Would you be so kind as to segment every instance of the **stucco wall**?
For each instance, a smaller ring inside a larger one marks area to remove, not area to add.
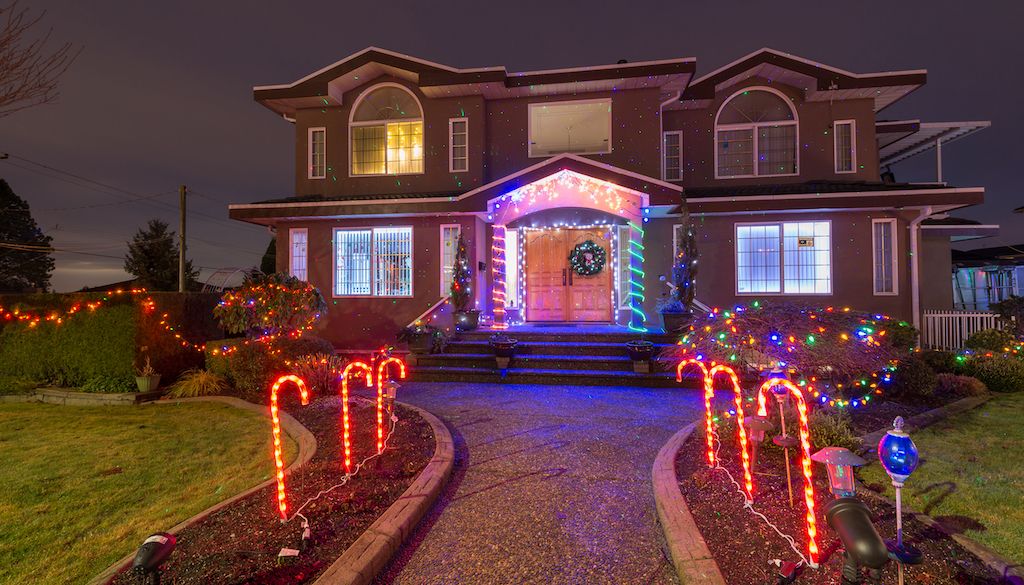
[[[953,300],[951,246],[948,236],[930,235],[923,235],[920,242],[921,263],[920,267],[921,287],[921,310],[953,310]]]

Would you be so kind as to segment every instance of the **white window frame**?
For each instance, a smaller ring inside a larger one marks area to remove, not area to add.
[[[379,226],[337,227],[332,229],[331,247],[332,251],[331,284],[332,298],[412,298],[415,293],[415,229],[410,225]],[[376,278],[377,255],[376,246],[376,236],[375,232],[380,229],[408,229],[410,234],[410,265],[413,267],[410,274],[409,295],[377,295],[378,285]],[[345,295],[337,293],[337,244],[336,233],[342,231],[370,231],[370,265],[371,275],[370,285],[371,295]]]
[[[451,277],[446,277],[445,270],[444,254],[445,232],[445,228],[457,228],[457,234],[461,236],[461,224],[454,223],[439,225],[439,256],[441,265],[440,268],[440,297],[450,296]],[[456,237],[456,247],[458,240]]]
[[[834,295],[835,291],[834,238],[832,220],[810,219],[805,221],[794,220],[755,222],[738,222],[734,224],[732,257],[734,269],[734,288],[736,296],[746,297],[757,296],[787,297],[800,296],[814,296],[821,297]],[[829,292],[825,293],[796,292],[792,293],[785,292],[785,224],[792,223],[811,223],[817,223],[821,222],[829,224],[829,265],[830,269],[829,286]],[[779,226],[779,292],[739,292],[738,234],[740,226]]]
[[[305,237],[305,250],[304,254],[305,266],[304,270],[305,276],[299,280],[308,281],[309,273],[309,241],[307,228],[289,228],[288,233],[288,274],[297,277],[294,266],[295,252],[295,234],[302,233]]]
[[[407,87],[401,84],[393,82],[383,82],[374,85],[363,91],[355,101],[349,113],[348,136],[348,159],[347,170],[349,178],[403,176],[408,175],[421,175],[425,173],[426,167],[426,129],[423,106],[416,94]],[[419,172],[407,173],[387,173],[387,126],[392,123],[409,123],[411,122],[421,122],[423,130],[423,170]],[[378,120],[354,122],[353,117],[364,98],[376,90],[388,86],[400,88],[413,97],[419,107],[421,115],[419,118],[402,118],[391,121],[387,120]],[[385,126],[385,173],[365,174],[353,174],[352,141],[352,127]]]
[[[834,169],[837,174],[851,174],[857,172],[857,153],[856,130],[856,120],[852,119],[846,119],[844,120],[834,120],[833,129],[834,161]],[[840,154],[839,135],[837,129],[841,125],[850,125],[851,149],[850,155],[851,165],[850,170],[839,170],[839,152]]]
[[[798,176],[800,172],[800,132],[799,115],[795,106],[789,96],[774,88],[763,86],[752,86],[738,90],[722,102],[715,117],[714,132],[714,178],[723,180],[762,177],[781,177]],[[793,121],[778,121],[743,124],[731,124],[719,125],[718,120],[725,106],[740,94],[754,91],[766,91],[774,94],[781,98],[789,107],[793,115]],[[795,173],[784,173],[758,174],[758,130],[762,127],[788,126],[787,125],[795,126]],[[751,130],[752,136],[752,164],[753,174],[723,176],[719,175],[719,132],[725,131],[742,130]]]
[[[607,129],[608,139],[607,150],[570,153],[578,156],[587,155],[608,154],[613,151],[613,129],[614,125],[613,120],[614,112],[611,98],[595,98],[591,99],[569,100],[545,102],[536,102],[528,104],[527,119],[528,133],[526,146],[528,158],[550,158],[559,154],[531,154],[532,134],[532,110],[536,107],[542,107],[572,104],[603,103],[607,103],[609,108],[608,125]]]
[[[327,154],[326,127],[312,127],[308,129],[307,138],[307,175],[309,179],[326,179],[327,163]],[[315,171],[314,158],[314,144],[313,137],[316,132],[323,132],[323,173],[318,175]]]
[[[469,117],[449,118],[448,132],[449,140],[449,173],[468,172],[470,167],[469,158]],[[464,159],[465,163],[465,168],[456,168],[455,161],[454,150],[455,146],[454,141],[455,134],[454,129],[454,124],[462,121],[465,125],[465,130],[466,154]]]
[[[675,130],[673,131],[664,131],[662,134],[662,179],[668,181],[681,181],[683,178],[682,131]],[[679,161],[678,168],[678,175],[670,178],[667,174],[668,161],[667,146],[667,136],[677,136],[679,141],[679,152],[678,157]]]
[[[898,223],[895,218],[881,218],[879,219],[872,219],[871,228],[872,252],[871,265],[874,296],[899,296],[899,264]],[[891,225],[891,252],[889,261],[892,271],[893,291],[879,291],[879,286],[876,262],[877,261],[878,243],[875,237],[875,224],[887,224]]]
[[[674,264],[675,259],[679,252],[681,242],[683,235],[683,224],[673,224],[672,239],[672,258]]]

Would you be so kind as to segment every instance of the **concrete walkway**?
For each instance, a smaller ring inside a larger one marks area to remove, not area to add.
[[[603,387],[524,386],[459,383],[410,383],[403,385],[398,399],[425,408],[440,417],[451,428],[456,444],[456,465],[450,484],[433,511],[422,523],[378,582],[414,585],[441,583],[520,584],[526,583],[645,584],[677,583],[657,523],[650,480],[653,461],[660,447],[680,428],[699,417],[702,405],[695,390]]]

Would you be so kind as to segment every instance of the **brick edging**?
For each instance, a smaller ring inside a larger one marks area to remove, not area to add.
[[[435,438],[436,447],[432,458],[405,492],[315,581],[313,585],[368,585],[393,557],[421,519],[433,505],[447,483],[454,465],[454,445],[452,437],[444,423],[427,411],[404,403],[398,403],[416,412],[430,425]]]
[[[679,449],[696,428],[696,423],[692,423],[676,433],[661,448],[655,460],[652,473],[653,489],[658,518],[666,539],[670,555],[678,577],[683,584],[698,584],[725,585],[725,580],[703,537],[695,523],[679,487],[679,481],[676,471],[676,460]]]
[[[295,460],[284,470],[289,473],[308,462],[316,452],[317,442],[313,434],[294,418],[284,411],[279,411],[282,428],[297,443],[298,451]],[[175,534],[242,498],[243,498],[276,482],[276,478],[272,478],[220,502],[169,529],[168,532]],[[156,401],[144,404],[172,404],[194,402],[218,402],[258,413],[269,418],[269,411],[266,407],[232,397],[218,396],[210,396]],[[136,551],[132,552],[114,563],[90,581],[89,585],[108,585],[120,571],[132,562]]]

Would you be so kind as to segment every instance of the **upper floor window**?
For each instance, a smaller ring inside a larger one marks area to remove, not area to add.
[[[423,173],[423,118],[422,109],[416,96],[403,86],[389,83],[379,85],[362,94],[354,104],[350,121],[351,151],[351,175],[415,174]]]
[[[311,179],[321,179],[326,177],[326,135],[325,128],[310,128],[308,139],[308,177]]]
[[[611,98],[590,100],[580,100],[568,102],[554,102],[529,104],[528,128],[529,136],[529,157],[544,157],[563,153],[586,154],[611,153]]]
[[[667,131],[663,133],[663,180],[677,181],[682,179],[681,142],[681,131]]]
[[[856,172],[856,163],[855,120],[842,120],[834,122],[834,137],[835,169],[836,173],[851,173]]]
[[[727,99],[719,111],[716,120],[716,178],[724,178],[797,175],[798,162],[797,157],[798,124],[795,112],[785,95],[767,87],[742,91]]]
[[[466,172],[469,168],[468,145],[468,118],[453,118],[449,120],[449,172]]]
[[[308,254],[308,233],[306,228],[291,228],[289,232],[290,247],[289,254],[289,273],[293,276],[301,280],[307,280]]]

